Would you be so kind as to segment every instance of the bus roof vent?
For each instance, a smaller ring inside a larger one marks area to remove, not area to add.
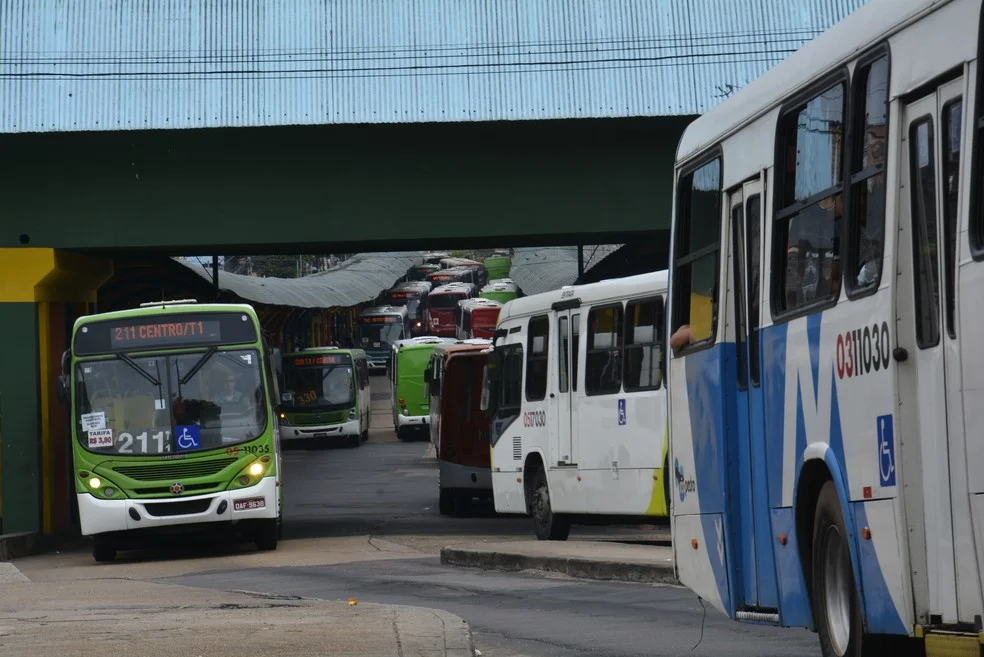
[[[196,299],[177,299],[175,300],[164,300],[152,302],[147,302],[139,304],[142,307],[150,307],[179,305],[194,304],[198,303]]]

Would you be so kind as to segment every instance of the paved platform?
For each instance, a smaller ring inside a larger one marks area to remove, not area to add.
[[[236,591],[219,591],[167,584],[119,579],[104,579],[55,583],[33,582],[14,575],[14,566],[7,564],[0,600],[0,655],[7,657],[90,657],[95,654],[124,654],[130,657],[158,657],[162,654],[219,657],[290,655],[294,657],[334,656],[387,657],[404,654],[425,657],[474,657],[470,628],[460,617],[439,610],[391,605],[363,604],[355,600],[338,602]]]
[[[666,544],[638,544],[601,540],[550,541],[522,540],[514,541],[451,545],[441,549],[441,564],[509,571],[536,570],[560,573],[580,578],[650,583],[677,583],[671,547]]]

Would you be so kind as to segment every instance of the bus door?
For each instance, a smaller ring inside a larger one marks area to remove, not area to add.
[[[735,551],[736,608],[778,608],[778,595],[772,547],[770,515],[768,504],[764,430],[763,401],[760,377],[761,358],[759,336],[763,180],[754,179],[731,191],[729,202],[732,261],[732,279],[736,356],[736,423],[729,442],[729,496],[732,541]]]
[[[578,350],[573,341],[579,333],[575,327],[580,318],[578,312],[565,309],[557,311],[556,335],[557,371],[557,384],[550,397],[555,397],[557,412],[555,416],[557,425],[553,433],[553,450],[552,467],[575,467],[577,463],[577,444],[576,433],[578,425],[576,416],[577,406],[573,399],[577,389],[576,380],[577,366],[574,360]]]
[[[896,486],[895,454],[901,447],[906,453],[906,501],[917,622],[932,622],[928,615],[940,615],[943,623],[973,623],[981,610],[981,588],[971,518],[966,445],[962,420],[960,354],[955,309],[956,259],[959,164],[962,129],[964,79],[946,82],[933,93],[906,106],[904,112],[898,244],[899,282],[896,293],[897,339],[893,355],[898,363],[900,430],[912,432],[907,438],[892,435],[879,424],[879,487]]]

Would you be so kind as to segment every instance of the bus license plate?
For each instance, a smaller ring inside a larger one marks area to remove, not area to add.
[[[260,497],[258,498],[250,498],[234,500],[234,510],[237,511],[251,510],[265,508],[265,498]]]

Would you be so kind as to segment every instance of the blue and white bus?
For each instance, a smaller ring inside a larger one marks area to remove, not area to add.
[[[873,0],[686,128],[678,148],[675,178],[668,326],[677,347],[668,362],[674,550],[679,580],[734,620],[815,629],[824,655],[899,654],[900,649],[937,654],[980,655],[984,636],[984,323],[984,152],[980,70],[981,0]]]

